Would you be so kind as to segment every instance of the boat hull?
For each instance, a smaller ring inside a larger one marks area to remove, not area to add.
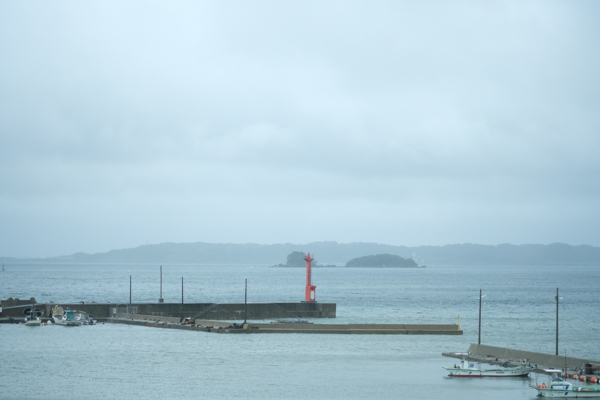
[[[449,375],[453,377],[471,378],[494,377],[525,377],[529,375],[530,370],[514,371],[466,371],[449,371]]]
[[[573,388],[576,390],[570,389],[572,390],[566,389],[562,390],[546,388],[537,388],[539,397],[554,398],[600,398],[600,390],[585,390],[586,388]],[[585,389],[583,390],[578,390],[580,389]]]
[[[462,360],[461,363],[452,367],[442,367],[448,371],[450,376],[455,377],[473,378],[492,377],[526,377],[534,368],[528,365],[512,367],[509,367],[507,362],[502,366],[495,366],[483,367],[478,363],[467,360]]]
[[[55,324],[65,326],[80,326],[82,322],[78,321],[55,321]]]
[[[490,377],[524,377],[528,375],[533,368],[528,366],[526,367],[508,367],[486,368],[479,368],[470,364],[468,367],[463,366],[447,367],[443,367],[448,371],[450,376],[455,377],[473,378]]]

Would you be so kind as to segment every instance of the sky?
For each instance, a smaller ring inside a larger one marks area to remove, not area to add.
[[[165,242],[256,243],[369,242],[410,246],[464,243],[493,244],[561,243],[600,246],[600,3],[594,1],[158,1],[122,1],[0,2],[0,257],[49,257],[80,252],[93,253]]]

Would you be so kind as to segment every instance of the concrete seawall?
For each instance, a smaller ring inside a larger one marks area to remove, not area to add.
[[[259,323],[251,322],[240,328],[231,328],[232,323],[207,320],[196,320],[196,325],[182,325],[179,318],[173,317],[159,317],[148,315],[131,315],[131,318],[109,318],[106,322],[133,325],[163,328],[190,330],[209,332],[238,334],[245,333],[294,333],[317,334],[389,334],[428,335],[462,335],[462,331],[458,329],[458,325],[429,325],[407,324],[317,324]]]
[[[140,314],[157,316],[188,317],[210,320],[244,320],[246,307],[244,303],[137,303],[130,304],[100,303],[45,303],[36,305],[29,304],[3,308],[3,317],[23,318],[27,309],[33,308],[40,310],[43,316],[49,316],[52,307],[59,305],[66,309],[83,311],[98,319],[102,319],[114,317],[123,317],[133,314]],[[305,302],[289,303],[281,303],[247,303],[247,319],[253,320],[268,319],[311,318],[336,318],[336,303]]]
[[[539,366],[536,372],[543,372],[544,368],[550,368],[565,369],[565,365],[569,369],[581,368],[583,364],[600,364],[600,362],[587,359],[561,356],[499,347],[485,345],[471,344],[467,353],[443,353],[444,356],[456,358],[467,358],[472,360],[491,364],[500,365],[506,362],[512,363],[521,364],[527,359],[530,364]]]
[[[501,359],[513,360],[522,359],[528,359],[530,363],[534,364],[543,365],[556,368],[564,368],[566,362],[567,368],[581,368],[582,364],[586,363],[591,364],[599,364],[599,362],[588,359],[552,355],[548,354],[519,350],[497,347],[485,345],[471,344],[468,350],[469,354],[485,356],[492,356]]]

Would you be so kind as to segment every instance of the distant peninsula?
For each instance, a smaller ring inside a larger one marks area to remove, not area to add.
[[[346,263],[346,267],[356,267],[379,268],[420,268],[412,258],[404,258],[397,255],[387,254],[379,254],[377,255],[371,255],[354,258],[350,260]]]

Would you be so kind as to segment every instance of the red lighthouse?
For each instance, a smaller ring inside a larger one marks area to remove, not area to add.
[[[314,259],[310,257],[310,253],[308,253],[307,257],[303,258],[306,262],[306,277],[305,300],[307,302],[316,302],[316,286],[312,285],[311,280],[311,263]]]

